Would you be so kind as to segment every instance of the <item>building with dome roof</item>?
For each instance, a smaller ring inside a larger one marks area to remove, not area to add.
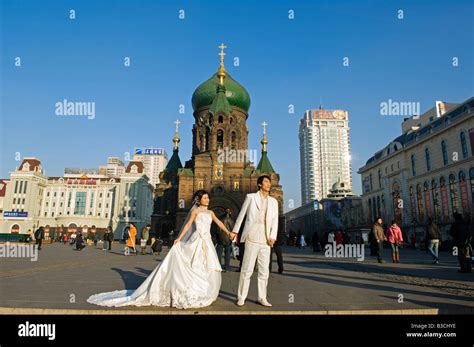
[[[192,96],[194,124],[192,130],[192,157],[183,165],[179,155],[179,121],[176,121],[173,153],[165,169],[160,175],[160,181],[155,190],[155,206],[152,218],[152,229],[165,238],[171,230],[178,232],[192,204],[192,196],[197,190],[204,189],[210,193],[210,208],[219,216],[224,214],[226,209],[230,209],[234,220],[237,216],[247,193],[257,192],[257,178],[264,174],[271,176],[272,186],[271,194],[279,203],[280,217],[283,221],[283,193],[279,175],[274,169],[270,161],[267,150],[266,123],[262,123],[263,131],[261,155],[257,167],[251,162],[251,153],[248,148],[248,138],[249,130],[247,124],[251,102],[249,94],[245,88],[231,77],[224,66],[225,46],[221,44],[220,62],[217,72],[197,87]]]

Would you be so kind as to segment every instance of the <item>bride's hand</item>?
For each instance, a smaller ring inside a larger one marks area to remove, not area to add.
[[[177,239],[175,240],[174,241],[173,245],[175,245],[181,241]]]

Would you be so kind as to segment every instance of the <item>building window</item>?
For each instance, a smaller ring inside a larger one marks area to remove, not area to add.
[[[369,175],[370,190],[371,192],[373,189],[373,185],[372,174]]]
[[[222,130],[220,128],[217,132],[217,149],[221,148],[223,147],[224,139],[224,134]]]
[[[425,153],[426,167],[427,171],[431,171],[431,161],[430,152],[428,148],[425,148]]]
[[[443,140],[441,143],[442,151],[443,160],[443,164],[446,165],[448,164],[448,153],[446,141]]]
[[[462,150],[462,154],[464,159],[467,158],[468,154],[468,151],[466,137],[464,132],[461,132],[460,135],[461,144]]]
[[[218,118],[218,123],[223,123],[223,117],[221,114]]]
[[[458,193],[456,183],[456,179],[453,173],[449,176],[449,180],[450,196],[451,200],[452,212],[458,212],[459,207],[458,200]]]
[[[377,196],[376,205],[377,203],[377,215],[380,216],[381,216],[381,207],[380,200],[380,196]]]
[[[401,225],[402,219],[402,210],[403,206],[401,202],[401,198],[400,187],[398,183],[394,183],[392,188],[393,206],[395,220]]]
[[[22,193],[23,181],[20,181],[19,191],[20,195]]]
[[[18,185],[19,181],[15,181],[15,186],[14,193],[16,194],[18,190]]]
[[[23,193],[26,194],[28,181],[25,181],[25,183]]]
[[[414,190],[413,186],[410,186],[409,190],[410,198],[411,216],[412,220],[415,220],[416,218],[416,206],[415,199]]]
[[[94,192],[91,192],[90,204],[90,208],[94,207],[93,206],[94,198]]]
[[[382,188],[382,176],[380,168],[378,171],[378,182],[379,188]]]
[[[412,175],[412,176],[416,176],[416,161],[415,156],[413,153],[411,156]]]
[[[74,212],[75,215],[85,215],[86,199],[86,192],[77,192],[76,195],[75,207]]]

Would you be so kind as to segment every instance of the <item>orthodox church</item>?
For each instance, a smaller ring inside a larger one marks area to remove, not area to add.
[[[219,217],[225,214],[226,209],[230,209],[233,220],[237,217],[246,195],[257,191],[257,180],[259,176],[265,174],[271,177],[272,187],[270,194],[278,200],[280,220],[279,227],[283,227],[283,193],[279,175],[270,163],[267,150],[266,123],[262,123],[263,131],[261,155],[257,167],[249,160],[247,120],[249,116],[250,97],[246,89],[231,77],[224,67],[225,46],[221,43],[220,62],[217,72],[195,89],[192,98],[194,124],[192,130],[192,157],[183,166],[179,156],[179,120],[175,121],[176,126],[173,153],[165,169],[160,175],[160,183],[156,186],[154,194],[154,211],[152,217],[152,229],[165,239],[172,229],[177,235],[192,205],[192,196],[197,190],[204,189],[210,193],[210,208]]]

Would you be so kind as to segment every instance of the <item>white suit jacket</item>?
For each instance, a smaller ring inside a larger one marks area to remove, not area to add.
[[[238,233],[244,218],[246,215],[246,220],[244,229],[240,237],[240,242],[245,242],[246,239],[250,231],[257,227],[258,215],[261,208],[263,208],[263,202],[259,192],[247,194],[233,229],[233,233]],[[278,229],[278,203],[276,199],[269,196],[268,201],[266,219],[266,231],[267,239],[272,239],[276,241]]]

